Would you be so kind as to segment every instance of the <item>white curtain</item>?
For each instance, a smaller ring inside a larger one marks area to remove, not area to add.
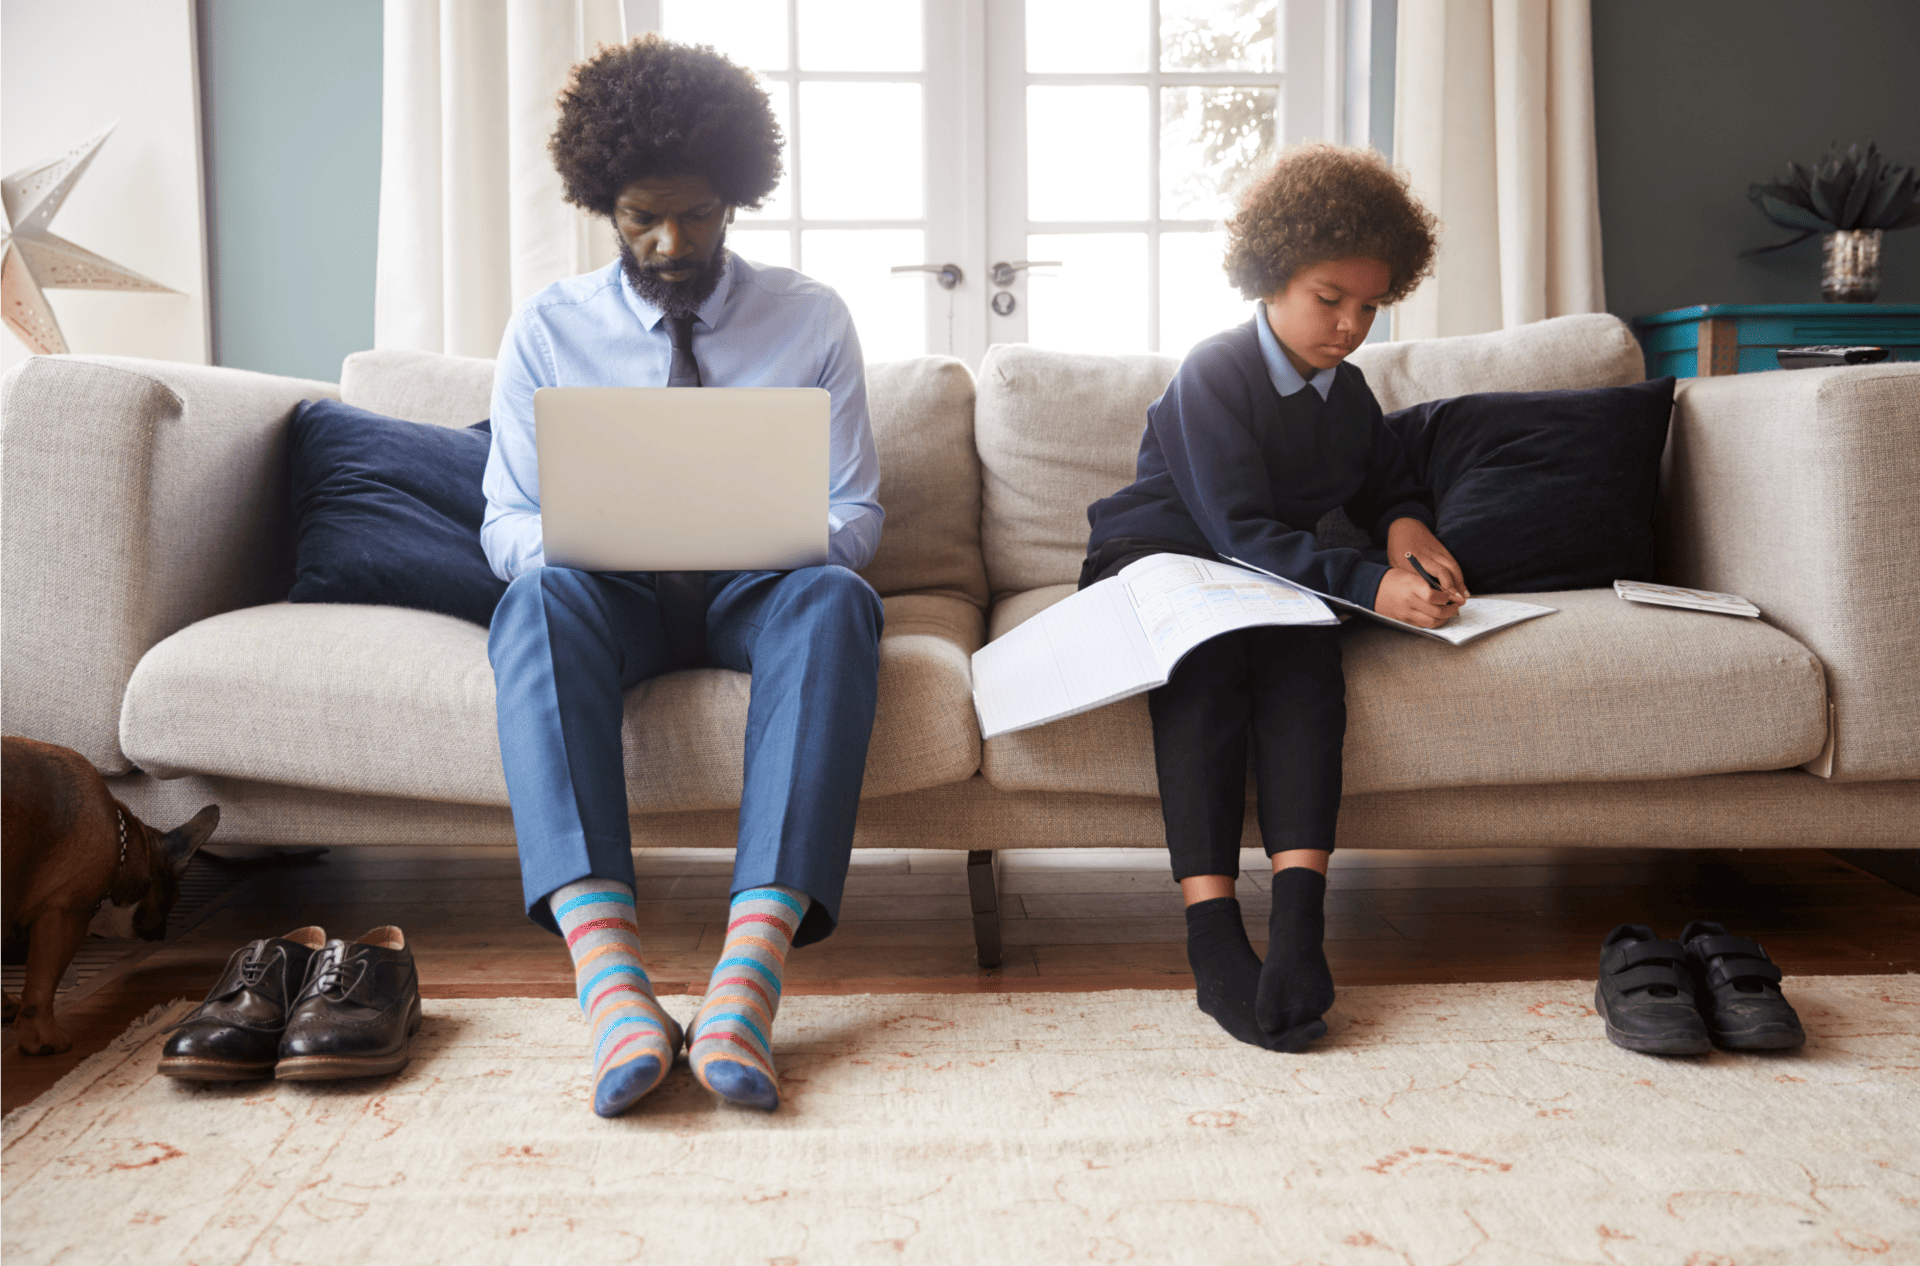
[[[1398,12],[1394,159],[1410,173],[1414,190],[1444,223],[1435,275],[1395,310],[1394,337],[1403,339],[1467,334],[1512,327],[1554,316],[1604,310],[1594,133],[1589,0],[1400,0]]]
[[[555,280],[603,266],[615,257],[611,226],[567,205],[545,146],[557,119],[555,101],[574,62],[624,38],[621,0],[385,0],[381,188],[377,251],[375,345],[492,358],[514,304]]]

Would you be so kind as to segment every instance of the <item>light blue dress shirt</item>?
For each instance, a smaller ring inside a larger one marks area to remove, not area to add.
[[[532,393],[540,387],[661,387],[667,384],[672,347],[663,312],[634,292],[617,261],[602,270],[556,282],[524,302],[509,323],[497,359],[491,407],[492,442],[482,485],[488,502],[480,539],[492,569],[504,581],[544,562]],[[862,353],[847,306],[831,288],[789,269],[756,264],[728,252],[726,274],[695,316],[693,351],[705,387],[820,387],[830,392],[828,561],[857,571],[872,560],[885,514],[877,500],[879,468],[869,420]]]
[[[1268,321],[1264,302],[1255,302],[1259,318],[1256,322],[1259,344],[1270,379],[1281,397],[1286,398],[1310,384],[1325,402],[1328,397],[1338,369],[1337,365],[1317,372],[1310,378],[1303,378],[1288,359]]]

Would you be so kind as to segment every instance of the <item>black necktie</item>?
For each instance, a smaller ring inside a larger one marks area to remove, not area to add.
[[[699,387],[703,385],[692,348],[694,318],[690,316],[670,316],[665,318],[671,340],[672,350],[667,387]]]
[[[656,591],[663,631],[672,650],[681,661],[691,663],[705,660],[706,572],[656,572]],[[669,315],[666,319],[672,347],[667,387],[701,387],[702,381],[692,348],[694,317]]]

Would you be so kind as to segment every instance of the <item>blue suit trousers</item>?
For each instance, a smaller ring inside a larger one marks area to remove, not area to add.
[[[653,574],[589,572],[552,566],[529,569],[513,580],[490,622],[489,655],[496,681],[499,741],[519,849],[525,902],[531,919],[557,932],[545,898],[558,888],[589,876],[634,883],[621,731],[623,690],[670,671],[712,664],[752,674],[745,742],[744,779],[732,892],[776,883],[806,893],[814,902],[794,941],[799,946],[828,936],[837,922],[877,697],[878,646],[884,615],[880,599],[866,582],[845,567],[825,566],[786,572],[714,572],[707,575],[706,660],[696,664],[678,660],[662,627]]]

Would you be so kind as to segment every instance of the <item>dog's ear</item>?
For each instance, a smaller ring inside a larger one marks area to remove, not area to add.
[[[160,842],[170,869],[176,878],[183,875],[193,855],[209,838],[219,823],[220,811],[217,805],[209,804],[187,822],[164,835]]]

